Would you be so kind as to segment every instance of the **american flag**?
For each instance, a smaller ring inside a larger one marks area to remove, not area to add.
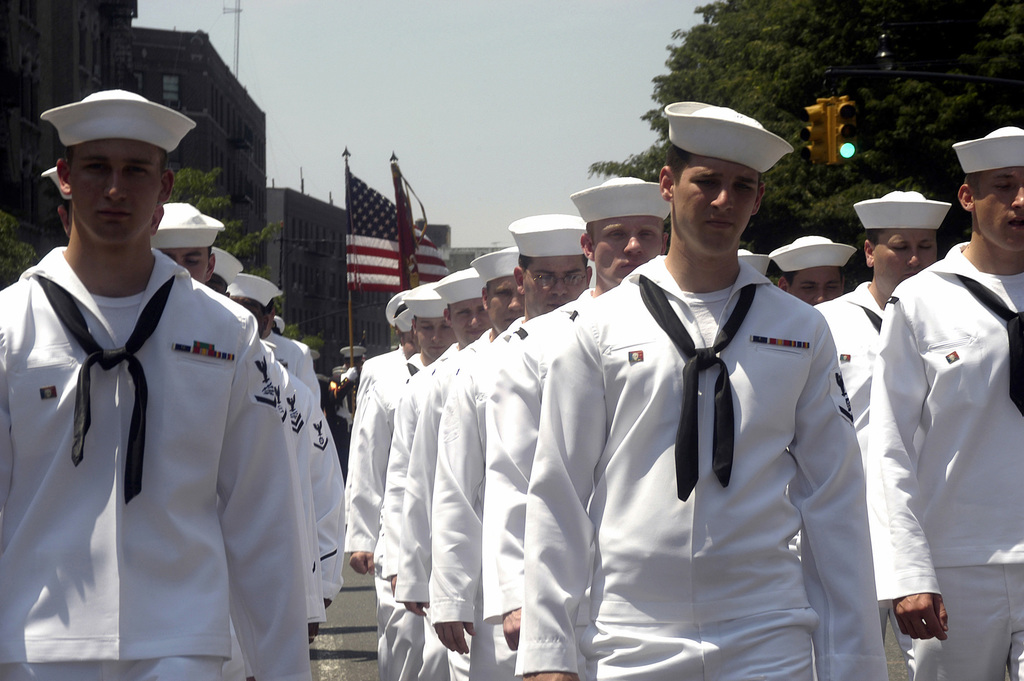
[[[420,283],[425,283],[438,281],[448,275],[449,271],[440,252],[433,242],[423,233],[416,250],[416,258]]]
[[[347,172],[347,208],[349,223],[346,250],[348,263],[347,272],[348,289],[367,291],[403,291],[402,265],[399,246],[397,211],[395,204],[352,174]],[[416,250],[416,255],[421,283],[439,280],[447,274],[447,269],[435,245],[424,234]]]

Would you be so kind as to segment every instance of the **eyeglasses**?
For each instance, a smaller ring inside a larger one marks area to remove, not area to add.
[[[585,282],[587,278],[585,274],[576,272],[561,277],[557,277],[551,274],[539,274],[533,276],[533,280],[541,289],[550,289],[558,283],[563,283],[568,287],[577,286]]]

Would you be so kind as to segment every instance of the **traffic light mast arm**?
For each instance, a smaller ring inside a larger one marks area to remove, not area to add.
[[[855,76],[873,78],[903,78],[923,80],[945,80],[1019,86],[1024,86],[1024,81],[1018,80],[959,74],[940,73],[923,71],[902,71],[878,69],[862,69],[842,67],[828,67],[825,71],[826,82],[834,81],[839,77]]]

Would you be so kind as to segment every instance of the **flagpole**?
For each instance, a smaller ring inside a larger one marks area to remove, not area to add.
[[[418,241],[416,237],[409,200],[404,190],[404,179],[398,164],[398,159],[394,151],[390,160],[396,199],[396,219],[398,234],[400,260],[402,267],[402,288],[416,288],[419,284],[419,275],[416,260],[416,249]]]
[[[352,231],[351,190],[351,178],[349,168],[349,161],[350,153],[346,146],[343,155],[345,163],[345,189],[347,226],[346,245],[346,269],[347,271],[348,261],[347,248],[348,238]],[[354,364],[354,324],[352,299],[353,289],[348,287],[347,282],[348,277],[346,275],[347,301],[348,325],[350,342],[349,346],[350,351],[349,360],[350,369]]]

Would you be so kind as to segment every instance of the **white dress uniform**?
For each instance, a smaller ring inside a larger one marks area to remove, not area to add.
[[[485,409],[499,368],[512,346],[522,340],[522,320],[516,320],[497,340],[485,347],[454,378],[444,405],[440,426],[432,511],[432,569],[430,579],[431,608],[435,622],[473,622],[476,633],[472,641],[470,660],[470,678],[493,679],[514,677],[515,656],[505,642],[501,624],[483,622],[483,582],[497,578],[483,575],[481,570],[491,570],[494,566],[484,564],[482,558],[486,550],[482,544],[489,539],[482,534],[486,440]]]
[[[734,340],[720,353],[731,378],[735,416],[735,455],[730,484],[723,488],[712,469],[713,400],[706,397],[698,404],[700,429],[699,479],[687,502],[677,498],[674,447],[680,417],[682,356],[642,303],[636,277],[644,274],[664,293],[697,344],[701,340],[693,312],[661,260],[641,266],[617,288],[595,300],[591,312],[576,322],[574,335],[553,351],[541,405],[541,424],[529,492],[526,527],[525,594],[520,653],[525,673],[577,669],[576,610],[590,582],[592,622],[581,642],[591,680],[719,678],[811,679],[812,640],[815,673],[820,681],[887,679],[886,662],[877,626],[862,470],[831,336],[819,313],[778,289],[744,262],[718,322],[730,315],[742,286],[756,284],[754,301]],[[712,396],[718,371],[711,368],[698,376],[701,394]],[[803,560],[788,549],[789,538],[803,529]]]
[[[307,622],[321,622],[327,620],[323,600],[323,589],[319,577],[316,514],[313,503],[313,481],[310,452],[307,443],[303,413],[308,403],[308,391],[304,392],[307,398],[301,398],[295,379],[275,357],[273,349],[263,340],[264,349],[268,361],[260,370],[265,372],[264,384],[276,386],[275,405],[281,426],[286,435],[286,454],[296,465],[298,480],[297,495],[300,502],[299,512],[303,518],[298,530],[304,557],[304,572]],[[293,424],[303,426],[293,430]]]
[[[396,672],[391,653],[394,647],[394,630],[387,625],[397,609],[389,580],[383,575],[386,560],[382,518],[383,497],[397,403],[409,379],[424,368],[420,356],[416,354],[393,372],[381,372],[366,392],[356,412],[351,441],[348,488],[349,511],[346,538],[346,552],[366,551],[374,554],[375,587],[377,597],[378,663],[381,679],[391,679]]]
[[[357,407],[366,392],[381,375],[385,377],[400,374],[406,379],[410,376],[406,365],[410,360],[405,357],[404,350],[400,347],[387,353],[366,359],[359,371],[359,381],[356,395]]]
[[[190,279],[188,273],[158,251],[143,303],[171,277],[174,281],[161,322],[137,354],[150,387],[142,490],[127,505],[123,500],[125,443],[134,391],[126,365],[91,371],[92,422],[78,467],[71,460],[73,416],[77,376],[85,353],[59,322],[38,281],[45,276],[73,295],[99,345],[118,346],[92,295],[88,293],[57,248],[0,296],[0,433],[0,505],[2,521],[0,569],[0,663],[135,659],[183,656],[229,657],[229,592],[245,608],[247,625],[239,633],[255,673],[263,680],[310,679],[303,593],[303,563],[296,532],[296,506],[291,484],[295,469],[281,453],[286,447],[276,408],[264,403],[266,385],[256,363],[267,360],[250,316]]]
[[[864,282],[853,291],[837,299],[819,304],[815,308],[825,317],[835,341],[846,390],[851,404],[861,457],[867,477],[881,475],[878,466],[868,458],[868,443],[871,379],[879,343],[880,326],[884,312],[868,289],[868,282]],[[892,552],[889,537],[888,518],[885,499],[880,485],[868,485],[866,489],[870,536],[877,593],[888,592],[892,590],[879,584],[879,580],[887,578],[893,574]],[[891,600],[878,595],[880,626],[884,637],[888,622],[907,663],[912,664],[912,638],[901,631],[893,613]]]
[[[418,385],[413,399],[421,405],[416,410],[419,414],[409,455],[401,515],[402,523],[396,569],[398,575],[396,600],[402,602],[429,602],[429,580],[431,569],[431,513],[438,444],[438,434],[443,403],[456,372],[474,357],[480,348],[489,344],[489,331],[482,337],[437,366],[429,381],[425,381]],[[469,657],[448,650],[449,675],[452,680],[469,678]],[[427,614],[433,622],[433,609]]]
[[[592,289],[588,289],[578,298],[552,313],[531,320],[522,326],[529,334],[510,351],[499,368],[493,391],[486,406],[486,461],[483,536],[496,536],[495,553],[484,554],[483,560],[494,563],[494,570],[486,573],[497,578],[483,583],[484,618],[500,625],[505,614],[523,607],[523,565],[526,498],[536,445],[539,422],[542,384],[547,372],[545,351],[553,340],[564,334],[571,334],[574,321],[589,308],[594,298]]]
[[[359,407],[379,378],[386,380],[393,380],[397,377],[404,382],[410,377],[409,362],[418,360],[407,359],[401,346],[393,351],[367,359],[360,370],[359,379],[356,390],[356,413],[353,418],[351,431],[349,459],[350,463],[350,470],[345,482],[346,508],[346,518],[351,517],[352,478],[351,462],[357,460],[356,449],[353,444],[355,432],[359,426]]]
[[[1024,460],[1018,455],[1024,435],[1024,418],[1009,398],[1009,358],[1006,323],[975,298],[956,277],[957,273],[981,283],[1013,310],[1024,309],[1024,274],[1000,276],[981,273],[963,256],[961,243],[933,266],[899,285],[887,307],[872,389],[869,456],[881,466],[882,477],[868,482],[882,485],[890,519],[890,538],[895,565],[885,597],[894,598],[917,593],[941,593],[949,615],[948,640],[914,640],[915,678],[935,678],[934,660],[941,654],[949,678],[1002,679],[1010,650],[1011,678],[1019,676],[1024,633],[1018,623],[1024,612],[1019,596],[1024,573],[1024,516],[1008,511],[1008,501],[1019,497],[1019,481],[1024,478]]]
[[[416,383],[411,399],[416,403],[412,410],[418,415],[408,457],[406,478],[402,497],[401,522],[401,534],[394,569],[399,578],[396,595],[397,601],[428,602],[429,598],[431,504],[436,463],[439,422],[444,400],[456,371],[477,352],[477,344],[487,344],[486,335],[451,357],[448,361],[439,362],[426,380]]]
[[[878,351],[880,330],[875,324],[880,323],[885,311],[878,306],[865,281],[853,291],[837,299],[820,304],[815,307],[825,317],[835,342],[847,394],[850,399],[859,446],[866,472],[868,469],[868,453],[869,411],[872,371]],[[892,560],[888,532],[888,522],[884,496],[878,486],[868,488],[872,494],[868,499],[869,525],[875,569],[876,581],[892,574]],[[880,586],[879,592],[891,590]],[[878,471],[873,469],[872,474],[877,475]],[[878,597],[882,602],[888,599]]]
[[[329,434],[317,435],[324,428],[323,415],[308,389],[300,382],[276,359],[270,344],[262,340],[267,357],[265,382],[278,387],[279,393],[275,397],[279,420],[287,438],[287,456],[295,462],[297,486],[295,492],[301,523],[297,530],[303,555],[307,622],[326,622],[325,599],[333,599],[340,590],[342,565],[338,555],[344,532],[344,512],[340,465]],[[241,681],[253,674],[238,645],[236,628],[232,622],[232,659],[225,663],[223,670],[224,681]],[[244,610],[233,612],[233,616],[244,617]]]
[[[320,591],[320,618],[309,621],[326,622],[323,599],[334,600],[342,586],[343,553],[345,526],[344,485],[338,455],[318,399],[291,371],[286,371],[287,384],[282,393],[282,402],[287,412],[283,425],[293,438],[301,470],[308,470],[309,491],[307,514],[312,518],[314,532],[310,548],[314,553],[313,572]]]
[[[458,354],[457,344],[452,344],[437,360],[410,379],[396,406],[394,431],[387,466],[385,492],[383,502],[383,529],[386,542],[385,554],[389,558],[384,574],[388,577],[397,575],[400,558],[400,543],[404,524],[403,507],[412,446],[422,407],[436,373],[441,367]]]
[[[288,371],[309,388],[319,404],[320,396],[320,390],[319,381],[317,380],[310,348],[302,342],[272,332],[264,342],[270,345],[279,361]]]
[[[395,414],[395,428],[388,461],[382,516],[382,535],[385,542],[385,563],[382,573],[387,581],[397,575],[400,561],[400,546],[404,524],[403,509],[411,451],[422,406],[437,371],[459,353],[457,345],[453,344],[439,358],[410,380],[398,403]],[[395,638],[391,651],[394,670],[390,678],[397,680],[416,679],[445,681],[449,678],[448,651],[441,643],[432,626],[430,617],[420,617],[405,608],[396,592],[395,596],[396,606],[386,626]]]
[[[381,516],[388,460],[394,428],[394,417],[398,401],[409,379],[424,367],[418,353],[390,371],[378,372],[374,381],[366,388],[356,412],[350,445],[348,491],[349,500],[348,527],[346,535],[346,552],[375,552],[381,530]]]

